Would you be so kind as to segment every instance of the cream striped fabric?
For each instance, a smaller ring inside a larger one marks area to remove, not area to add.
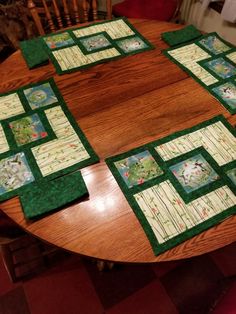
[[[46,115],[51,126],[57,137],[58,138],[47,143],[39,145],[39,146],[32,148],[32,152],[43,176],[46,176],[58,171],[66,168],[91,157],[89,155],[78,136],[68,120],[60,106],[57,106],[52,108],[45,111]]]
[[[177,138],[162,145],[155,147],[156,150],[165,161],[169,160],[173,158],[181,155],[201,146],[203,146],[219,165],[220,166],[224,165],[236,159],[236,139],[221,122],[216,122],[216,123]]]
[[[0,99],[0,120],[6,119],[25,112],[22,104],[17,93],[13,93],[6,96],[1,96]]]
[[[194,43],[169,51],[168,50],[168,54],[182,64],[189,70],[205,84],[209,86],[219,81],[212,75],[197,63],[197,62],[211,57],[211,55],[210,55]]]
[[[236,197],[226,185],[189,203],[190,204],[185,204],[169,180],[159,184],[134,195],[136,200],[149,223],[159,243],[163,243],[187,230],[201,223],[219,213],[220,213],[236,204]]]
[[[135,34],[129,26],[122,20],[116,20],[118,21],[114,21],[107,23],[99,24],[85,28],[83,28],[73,31],[74,35],[77,37],[81,37],[90,35],[95,34],[101,32],[107,32],[112,39],[117,39]]]
[[[9,147],[4,131],[0,123],[0,153],[3,153],[9,151]]]

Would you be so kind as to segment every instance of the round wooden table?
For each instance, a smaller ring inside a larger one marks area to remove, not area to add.
[[[101,159],[100,163],[82,169],[82,173],[89,192],[89,198],[34,222],[25,221],[18,198],[11,199],[1,204],[0,208],[24,229],[35,236],[66,250],[95,258],[119,262],[153,262],[180,259],[202,254],[219,248],[231,243],[236,240],[236,217],[231,217],[214,227],[156,257],[140,224],[104,161],[106,157],[127,151],[138,146],[163,137],[169,134],[192,126],[219,114],[223,114],[231,124],[236,124],[236,116],[231,116],[227,110],[202,87],[160,52],[168,46],[160,39],[160,33],[180,28],[180,26],[163,22],[142,20],[130,20],[133,24],[149,41],[155,45],[156,49],[95,66],[85,70],[66,75],[58,76],[52,64],[46,65],[33,70],[28,70],[19,50],[0,65],[0,74],[1,78],[0,89],[1,93],[13,90],[27,84],[53,77],[61,92],[69,108],[91,144]]]

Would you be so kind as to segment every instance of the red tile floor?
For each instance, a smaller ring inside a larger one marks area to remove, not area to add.
[[[95,262],[89,259],[59,251],[52,255],[48,260],[47,267],[25,278],[14,284],[10,281],[0,256],[0,314],[137,314],[203,314],[207,313],[222,314],[236,314],[236,244],[227,247],[206,255],[176,262],[165,262],[151,265],[117,264],[112,270],[98,271]]]

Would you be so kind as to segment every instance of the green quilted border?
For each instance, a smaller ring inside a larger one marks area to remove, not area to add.
[[[236,137],[236,131],[221,114],[209,120],[203,122],[193,127],[180,131],[174,133],[161,139],[154,141],[150,143],[112,157],[110,157],[105,160],[109,168],[116,180],[119,186],[123,192],[127,200],[141,224],[150,242],[156,256],[157,255],[169,249],[194,236],[220,222],[231,215],[236,213],[236,205],[195,226],[172,238],[161,244],[157,241],[156,237],[149,224],[146,218],[135,199],[134,195],[150,187],[157,185],[166,180],[170,180],[173,185],[182,198],[182,195],[188,202],[197,198],[206,193],[214,190],[224,185],[228,186],[234,194],[236,194],[236,190],[235,186],[228,176],[224,173],[228,170],[232,169],[236,166],[236,162],[234,161],[220,167],[203,147],[200,147],[178,157],[166,162],[164,162],[155,149],[155,147],[170,141],[183,135],[185,135],[212,124],[216,122],[222,122],[227,129]],[[169,172],[168,167],[174,163],[199,153],[202,154],[212,167],[219,175],[220,179],[202,188],[186,197],[186,193],[178,184]],[[164,172],[164,174],[134,187],[129,188],[121,176],[114,163],[117,161],[141,152],[147,149]]]
[[[60,176],[65,175],[89,165],[99,161],[99,159],[97,155],[89,143],[86,137],[78,125],[76,121],[69,110],[53,78],[50,79],[27,85],[20,88],[14,91],[2,94],[0,96],[5,96],[13,93],[17,93],[22,103],[26,113],[15,116],[1,121],[5,132],[6,126],[10,121],[15,120],[22,116],[29,115],[34,113],[38,113],[44,122],[46,121],[46,127],[49,132],[49,138],[40,139],[40,140],[24,145],[17,147],[13,145],[15,141],[11,135],[9,141],[10,149],[12,146],[13,150],[0,154],[0,158],[1,160],[8,157],[20,152],[24,152],[30,168],[34,176],[35,181],[11,191],[5,193],[0,196],[0,201],[6,200],[21,193],[25,190],[28,185],[33,185],[37,183],[43,183],[47,181],[52,180]],[[60,106],[65,114],[71,125],[79,137],[85,148],[90,156],[90,158],[77,163],[67,168],[58,171],[47,176],[43,177],[39,168],[32,153],[31,148],[39,145],[55,138],[56,137],[43,111],[57,106]],[[41,85],[47,83],[49,83],[58,101],[54,103],[38,109],[31,109],[24,95],[23,90],[28,89],[28,88]],[[5,133],[7,138],[9,135],[9,130]]]
[[[213,32],[202,36],[196,40],[186,43],[175,46],[162,51],[162,53],[174,63],[178,65],[178,66],[192,77],[201,85],[211,93],[231,114],[235,114],[236,112],[236,108],[232,108],[219,96],[215,93],[212,89],[227,82],[232,82],[232,79],[236,77],[236,76],[227,79],[223,79],[219,77],[212,71],[208,68],[204,67],[204,63],[211,60],[220,58],[221,57],[226,58],[227,62],[228,62],[236,66],[232,61],[227,58],[227,55],[235,51],[236,51],[236,48],[230,43],[221,38],[217,33]],[[181,63],[171,56],[168,52],[176,49],[179,48],[187,46],[192,44],[195,44],[210,55],[211,57],[198,62],[204,68],[210,73],[217,79],[220,81],[218,82],[217,82],[208,86],[205,84],[187,68]],[[212,53],[212,52],[208,50],[202,45],[198,42],[202,39],[213,35],[216,36],[218,39],[231,48],[227,51],[216,55]],[[235,82],[233,81],[233,82],[235,86]]]
[[[55,35],[62,33],[68,33],[72,38],[75,42],[74,44],[70,44],[63,47],[59,47],[54,49],[50,49],[42,38],[50,37],[53,35],[51,34],[41,37],[41,41],[47,52],[53,64],[56,69],[56,72],[60,75],[65,73],[69,73],[94,66],[95,65],[107,62],[121,58],[127,56],[136,54],[145,51],[150,50],[155,48],[148,40],[141,35],[129,21],[125,18],[117,18],[112,20],[106,21],[102,21],[85,26],[64,31],[55,33]],[[134,34],[129,36],[120,38],[114,41],[105,31],[106,37],[113,45],[90,52],[88,52],[80,42],[80,40],[85,38],[94,36],[101,33],[90,34],[92,35],[77,38],[72,31],[76,31],[78,29],[88,28],[100,24],[106,24],[116,20],[122,20],[130,27]],[[81,66],[66,70],[62,70],[56,58],[54,57],[53,52],[59,50],[73,46],[77,46],[86,54],[92,53],[105,50],[110,47],[114,47],[119,51],[120,55],[111,58],[100,60],[90,64]],[[144,48],[134,51],[127,53],[123,52],[123,51],[117,44],[118,41],[134,37],[137,36],[148,46]]]

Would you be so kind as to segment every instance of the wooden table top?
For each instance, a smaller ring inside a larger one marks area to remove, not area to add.
[[[160,33],[180,28],[180,26],[163,22],[142,20],[130,20],[141,34],[154,44],[156,49],[95,66],[85,70],[61,76],[56,75],[52,64],[46,65],[33,70],[28,70],[20,52],[15,53],[0,65],[0,93],[7,92],[33,82],[44,80],[50,77],[54,78],[69,108],[91,144],[101,159],[100,163],[82,169],[82,173],[89,192],[89,198],[82,202],[66,208],[34,222],[28,222],[24,218],[18,198],[14,198],[0,204],[0,208],[17,223],[28,232],[61,248],[84,255],[106,260],[126,262],[151,262],[180,259],[202,254],[219,248],[231,243],[236,240],[236,217],[231,217],[216,226],[156,257],[140,224],[104,161],[106,157],[127,151],[138,146],[163,137],[172,133],[192,126],[219,114],[223,114],[231,124],[236,125],[236,116],[231,116],[228,111],[201,86],[167,58],[160,51],[168,46],[160,38]]]

